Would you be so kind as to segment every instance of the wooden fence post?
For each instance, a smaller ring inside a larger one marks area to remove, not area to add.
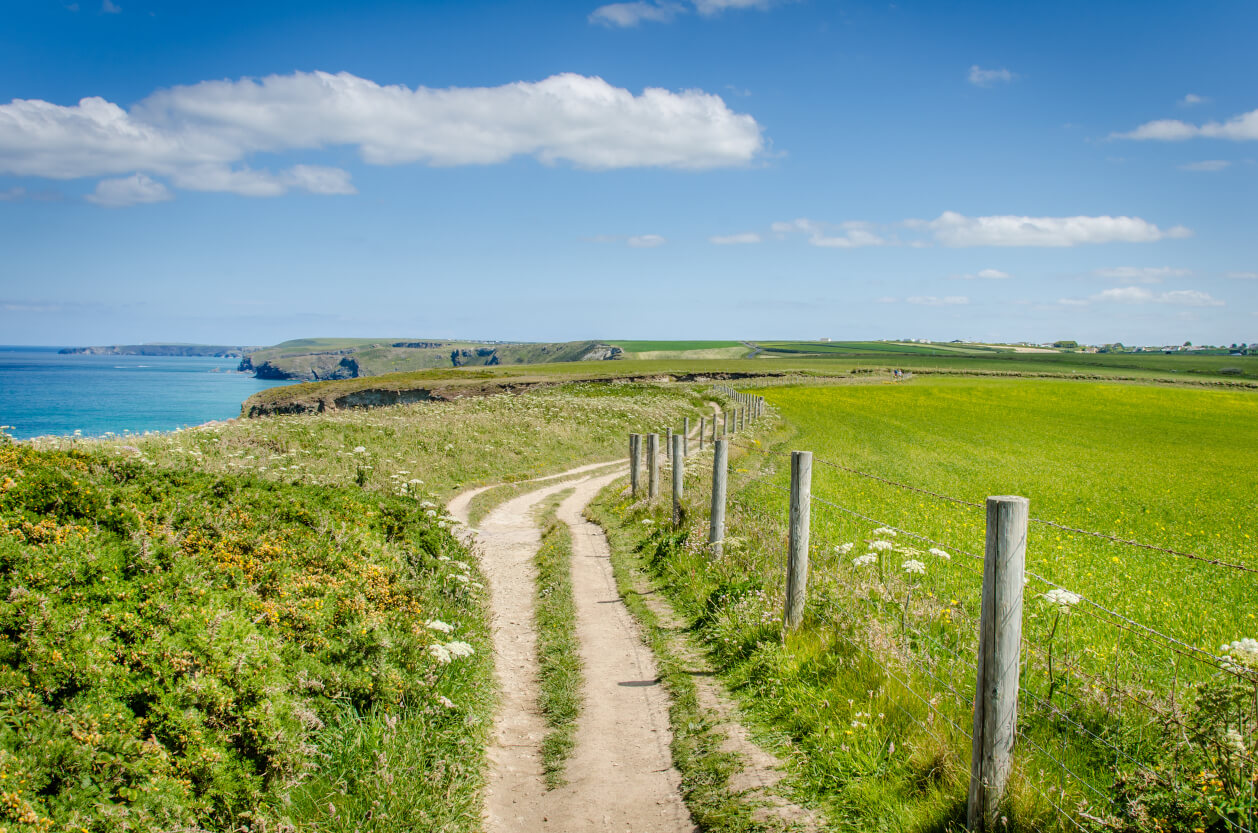
[[[810,523],[810,489],[813,453],[806,451],[793,451],[791,458],[791,480],[789,526],[789,541],[784,619],[784,627],[788,632],[798,627],[802,620],[805,606],[808,571],[808,558]]]
[[[640,483],[641,434],[631,433],[629,439],[630,478],[631,486],[631,496],[636,499],[639,495]]]
[[[728,440],[720,439],[715,441],[713,466],[709,540],[713,558],[722,557],[725,520],[725,509],[727,490],[728,460]]]
[[[648,496],[653,501],[658,496],[659,482],[659,434],[652,433],[647,435]]]
[[[682,434],[683,440],[682,446],[683,450],[683,456],[689,456],[689,448],[688,448],[690,428],[690,419],[688,416],[683,419],[683,430]]]
[[[681,525],[683,518],[683,511],[682,504],[684,484],[684,466],[685,462],[684,445],[684,437],[680,435],[674,435],[672,453],[672,516],[673,524],[676,528]]]
[[[701,416],[699,420],[698,433],[698,439],[699,443],[698,447],[701,452],[704,448],[706,424],[706,417]]]
[[[718,421],[715,413],[712,422],[711,436],[711,440],[714,444],[717,440],[717,423]]]
[[[665,455],[667,459],[671,460],[672,450],[673,446],[672,439],[674,435],[672,427],[668,427],[665,443]]]
[[[730,433],[730,411],[727,409],[723,411],[723,436],[728,437]]]
[[[1016,496],[994,496],[986,500],[986,542],[974,711],[971,779],[968,799],[967,828],[973,831],[999,830],[1000,810],[1010,769],[1016,726],[1020,663],[1026,543],[1030,501]]]

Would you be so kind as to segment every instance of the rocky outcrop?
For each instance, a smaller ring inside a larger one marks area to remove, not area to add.
[[[613,360],[623,358],[624,353],[623,349],[617,346],[609,345],[598,345],[580,357],[579,361],[592,361]]]

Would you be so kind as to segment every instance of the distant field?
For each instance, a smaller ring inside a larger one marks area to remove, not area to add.
[[[611,340],[606,343],[618,346],[627,353],[658,352],[682,352],[698,350],[704,350],[744,346],[741,342],[735,341],[625,341]]]
[[[976,345],[920,344],[900,342],[883,342],[756,342],[766,353],[833,355],[876,353],[892,354],[949,355],[958,354],[981,355],[1002,352],[1000,348]]]

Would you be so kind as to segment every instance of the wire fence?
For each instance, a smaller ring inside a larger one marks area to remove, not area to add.
[[[1258,647],[1241,640],[1216,650],[1198,635],[1159,622],[1151,605],[1119,593],[1116,600],[1080,591],[1090,576],[1068,574],[1069,559],[1042,559],[1034,537],[1027,549],[1013,788],[1044,803],[1059,829],[1223,830],[1254,833],[1258,820]],[[952,751],[942,759],[956,777],[969,777],[983,579],[984,504],[824,459],[815,460],[833,475],[813,483],[808,624],[883,678],[895,708],[927,742]],[[767,553],[780,552],[785,533],[786,457],[751,435],[734,433],[726,438],[741,456],[731,465],[729,534]],[[1257,569],[1237,559],[1164,546],[1031,516],[1032,526],[1101,546],[1150,553],[1188,562],[1243,583],[1236,592],[1258,605]],[[901,491],[917,504],[893,504],[882,498],[862,506],[863,492],[836,478],[846,477]],[[688,473],[696,499],[710,500],[709,457]],[[782,580],[769,560],[766,581]]]

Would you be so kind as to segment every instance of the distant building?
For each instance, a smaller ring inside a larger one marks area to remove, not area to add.
[[[831,338],[827,337],[823,337],[817,340],[821,343],[827,343],[831,342]]]

